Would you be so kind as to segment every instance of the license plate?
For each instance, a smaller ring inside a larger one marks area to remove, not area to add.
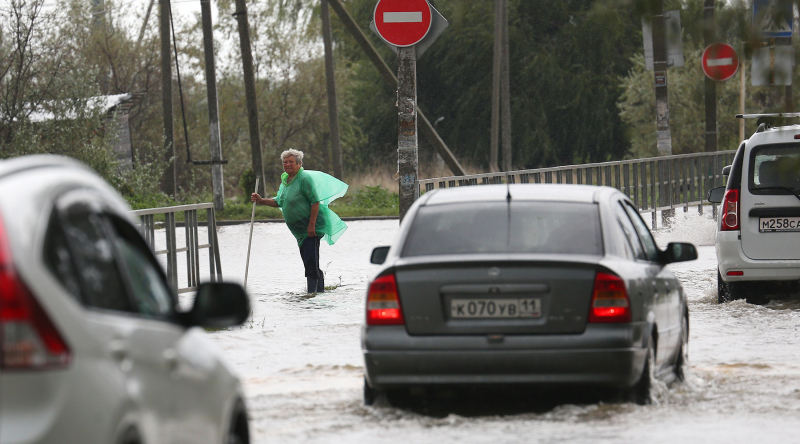
[[[795,232],[800,231],[800,217],[772,217],[768,218],[759,218],[759,232]]]
[[[451,318],[532,318],[541,316],[541,300],[538,298],[510,298],[504,299],[489,298],[485,299],[451,299]]]

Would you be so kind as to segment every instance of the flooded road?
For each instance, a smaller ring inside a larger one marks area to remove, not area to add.
[[[359,335],[363,318],[365,286],[376,267],[367,261],[372,247],[390,244],[397,230],[398,221],[349,221],[349,229],[335,246],[322,245],[321,264],[326,274],[326,285],[338,285],[334,290],[308,298],[297,246],[284,224],[256,224],[247,288],[253,304],[253,318],[240,328],[210,334],[224,349],[244,382],[254,443],[427,443],[458,442],[481,443],[555,442],[630,443],[636,442],[789,443],[800,443],[800,303],[797,298],[758,306],[739,301],[719,306],[716,302],[716,260],[713,246],[714,224],[709,218],[680,216],[673,230],[657,234],[660,246],[671,240],[688,240],[699,246],[700,260],[671,266],[684,285],[690,304],[690,373],[688,381],[660,391],[656,405],[585,403],[571,396],[548,405],[534,401],[530,410],[493,408],[469,414],[440,412],[425,414],[418,409],[376,408],[362,406],[363,379]],[[225,280],[243,280],[249,225],[221,227],[219,235]],[[484,393],[491,405],[504,406],[504,398]]]

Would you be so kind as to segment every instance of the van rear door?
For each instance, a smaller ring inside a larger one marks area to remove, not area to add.
[[[754,147],[745,160],[745,167],[747,185],[742,187],[741,199],[741,238],[743,251],[748,258],[759,260],[800,260],[800,144],[773,144]]]

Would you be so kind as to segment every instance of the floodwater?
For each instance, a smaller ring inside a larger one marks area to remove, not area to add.
[[[738,301],[722,305],[716,304],[716,260],[713,246],[714,224],[710,218],[679,211],[674,227],[656,234],[660,245],[672,240],[690,241],[699,246],[700,260],[670,266],[681,280],[690,303],[690,372],[687,382],[661,387],[655,405],[642,406],[626,403],[606,403],[573,395],[546,394],[548,400],[507,399],[503,394],[481,393],[481,398],[468,409],[469,397],[460,396],[430,409],[412,406],[407,408],[365,407],[362,401],[363,370],[359,334],[363,319],[365,287],[376,267],[368,262],[372,247],[391,244],[397,230],[398,221],[355,221],[335,246],[322,245],[321,264],[326,276],[326,285],[338,285],[334,290],[311,297],[305,294],[305,278],[296,243],[283,223],[257,224],[254,229],[247,290],[251,296],[254,316],[242,327],[209,334],[223,348],[243,382],[254,443],[430,443],[453,442],[482,443],[568,443],[689,442],[718,443],[800,443],[800,298],[774,301],[763,307]],[[227,280],[243,282],[250,225],[219,227],[223,273]]]

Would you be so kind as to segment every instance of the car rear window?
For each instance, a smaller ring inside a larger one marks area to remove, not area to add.
[[[603,249],[597,204],[554,202],[513,201],[509,204],[502,202],[480,202],[425,206],[420,208],[413,222],[402,253],[403,257],[428,255],[498,253],[576,254],[589,255],[603,255]]]
[[[774,145],[754,148],[751,152],[751,156],[749,176],[749,189],[754,194],[787,194],[789,190],[781,190],[781,188],[800,189],[800,144]]]

